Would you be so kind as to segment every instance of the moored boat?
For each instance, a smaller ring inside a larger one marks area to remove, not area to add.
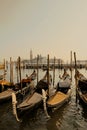
[[[19,83],[13,84],[9,82],[6,80],[1,80],[0,83],[0,91],[1,89],[0,94],[0,102],[4,102],[10,99],[11,99],[13,91],[16,95],[19,93],[25,94],[30,91],[31,91],[31,88],[34,89],[34,77],[33,80],[31,75],[31,78],[27,79],[26,77],[26,79],[22,79],[21,82],[21,83]],[[21,85],[22,83],[22,88],[21,89]]]
[[[77,93],[79,97],[80,100],[87,105],[87,78],[82,74],[78,71],[77,71],[75,76],[77,80],[77,88],[76,86]]]
[[[40,106],[40,105],[43,101],[42,93],[42,89],[48,90],[46,89],[48,89],[48,85],[46,80],[44,78],[40,80],[37,84],[35,88],[36,88],[34,92],[33,90],[33,93],[27,95],[22,101],[22,102],[17,104],[16,97],[15,93],[12,93],[12,99],[13,109],[13,113],[15,116],[18,121],[17,113],[19,115],[20,115],[24,113],[25,113],[25,111],[31,112],[31,110],[32,110]]]
[[[55,94],[51,96],[47,101],[47,107],[52,108],[57,108],[58,109],[59,108],[67,102],[68,102],[71,96],[71,80],[69,76],[70,75],[66,75],[66,76],[63,77],[65,78],[61,78],[57,85],[57,89],[56,93],[53,93]]]

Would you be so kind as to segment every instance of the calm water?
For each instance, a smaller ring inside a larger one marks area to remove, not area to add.
[[[72,95],[70,100],[68,104],[65,105],[59,109],[49,114],[52,117],[49,119],[47,119],[44,112],[42,108],[40,108],[29,114],[30,113],[25,114],[22,118],[22,123],[17,122],[14,117],[12,113],[12,107],[11,102],[3,103],[5,104],[0,104],[0,130],[66,130],[87,130],[87,107],[83,106],[78,102],[78,104],[76,104],[75,91],[75,87],[74,78],[73,76],[72,89]],[[64,72],[57,70],[56,69],[55,76],[55,83],[57,83],[59,79],[59,74],[61,74]],[[26,73],[29,74],[31,74],[33,70],[22,70],[22,77],[25,77]],[[39,70],[39,81],[42,77],[46,73],[41,70]],[[81,69],[80,72],[82,72],[86,77],[87,75],[87,71],[85,69]],[[16,82],[16,72],[14,68],[14,82]],[[9,80],[9,70],[6,78]],[[74,76],[74,72],[73,70],[73,74]],[[51,74],[54,72],[50,72]]]

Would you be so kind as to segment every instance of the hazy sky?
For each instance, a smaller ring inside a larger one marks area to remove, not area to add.
[[[7,60],[11,57],[16,60],[19,55],[23,58],[30,58],[30,49],[32,49],[33,55],[33,56],[37,56],[37,54],[41,54],[42,56],[46,56],[49,54],[51,58],[55,56],[57,58],[61,58],[66,61],[68,60],[69,62],[70,58],[70,51],[74,52],[75,51],[77,55],[77,59],[87,60],[87,0],[0,0],[0,59],[6,58]]]

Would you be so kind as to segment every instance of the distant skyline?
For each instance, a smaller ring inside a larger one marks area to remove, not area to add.
[[[37,54],[41,54],[42,56],[46,56],[49,54],[50,58],[54,57],[63,59],[66,62],[70,60],[70,51],[75,52],[76,52],[77,58],[77,59],[82,60],[87,60],[87,0],[0,0],[0,46],[1,44],[0,51],[0,61],[4,59],[4,58],[8,60],[9,60],[11,56],[13,60],[16,60],[19,55],[22,59],[29,59],[30,57],[30,51],[31,49],[33,53],[33,57],[37,56]]]

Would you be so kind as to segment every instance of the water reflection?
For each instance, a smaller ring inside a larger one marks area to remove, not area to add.
[[[52,113],[50,113],[51,118],[47,123],[47,129],[50,130],[54,130],[52,129],[58,130],[62,124],[62,121],[64,117],[63,116],[67,107],[67,105],[65,105],[62,107],[58,110],[57,110]]]
[[[27,114],[27,118],[25,115],[22,119],[23,119],[23,123],[20,124],[20,130],[24,130],[25,128],[29,130],[46,130],[46,127],[47,119],[44,113],[43,109],[42,109],[38,108],[40,109],[35,110],[32,112]]]

